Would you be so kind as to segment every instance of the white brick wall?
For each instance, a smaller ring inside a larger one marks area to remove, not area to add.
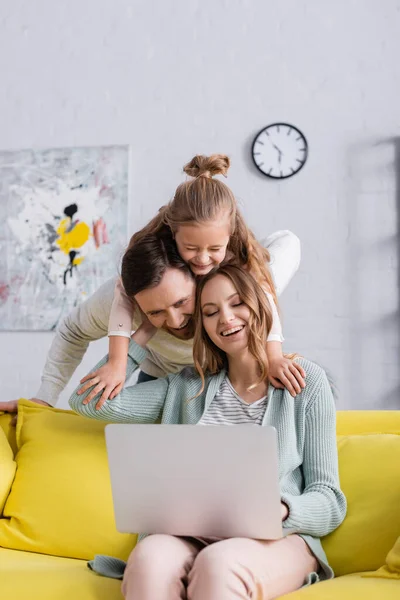
[[[393,138],[400,139],[399,1],[338,0],[334,3],[293,0],[278,3],[271,0],[135,0],[90,0],[2,0],[0,18],[0,147],[11,148],[127,143],[132,144],[132,181],[129,223],[132,232],[142,225],[169,199],[181,177],[180,167],[195,153],[228,152],[234,162],[228,181],[240,200],[248,221],[260,237],[280,228],[291,228],[303,241],[302,267],[282,300],[287,346],[321,362],[337,375],[341,389],[340,407],[399,407],[398,259],[396,191]],[[263,126],[275,120],[287,120],[304,130],[311,148],[307,165],[296,177],[281,183],[269,181],[254,170],[249,154],[252,137]],[[35,394],[51,334],[0,334],[2,399]],[[105,349],[104,341],[94,345],[80,372],[85,372]]]

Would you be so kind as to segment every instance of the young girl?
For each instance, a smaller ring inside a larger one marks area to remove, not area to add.
[[[229,157],[222,155],[214,155],[210,157],[196,156],[184,167],[185,173],[194,178],[178,186],[173,200],[143,229],[132,236],[122,269],[122,279],[117,282],[109,324],[109,362],[96,373],[104,390],[101,401],[114,398],[122,389],[125,379],[128,344],[132,329],[133,311],[131,299],[134,283],[129,266],[129,250],[148,233],[163,234],[167,228],[172,232],[180,255],[196,276],[203,276],[222,263],[235,263],[250,271],[263,288],[271,305],[273,316],[272,326],[268,338],[267,353],[270,367],[269,372],[270,381],[276,387],[287,387],[294,397],[304,386],[305,371],[298,364],[284,357],[282,351],[282,329],[277,308],[276,289],[269,269],[270,257],[268,250],[261,246],[245,223],[238,209],[234,195],[227,185],[212,177],[219,174],[226,175],[230,165]],[[279,276],[284,288],[298,267],[299,253],[292,236],[285,250],[285,260],[281,261]],[[153,379],[155,374],[142,371],[139,376],[140,382]],[[287,241],[278,233],[269,240],[275,245]],[[80,380],[84,383],[93,373]]]
[[[242,538],[223,539],[197,539],[167,535],[142,536],[130,557],[124,575],[123,592],[127,600],[177,600],[182,597],[192,600],[271,599],[295,590],[305,584],[334,576],[319,540],[340,525],[346,513],[346,500],[339,487],[334,403],[327,377],[320,367],[304,359],[299,360],[308,373],[308,382],[294,403],[287,389],[276,389],[268,383],[268,364],[265,341],[272,325],[271,309],[262,289],[250,274],[233,265],[226,265],[206,276],[198,285],[195,312],[194,367],[187,368],[177,374],[125,388],[113,399],[97,410],[98,394],[93,402],[88,402],[89,381],[72,395],[69,406],[82,415],[113,422],[153,423],[161,418],[161,423],[233,425],[241,423],[275,427],[278,435],[279,470],[283,526],[296,532],[280,540],[266,541]],[[133,335],[129,348],[127,376],[137,369],[146,356],[146,345],[153,332],[145,322]],[[96,571],[113,575],[109,558],[97,557],[92,566]]]

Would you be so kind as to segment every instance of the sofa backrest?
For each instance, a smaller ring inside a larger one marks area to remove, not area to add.
[[[356,435],[372,433],[391,433],[398,434],[400,431],[400,410],[351,410],[347,411],[337,411],[337,433],[339,436],[348,435]]]
[[[400,432],[400,411],[388,410],[375,411],[375,410],[364,411],[360,410],[351,410],[347,411],[337,411],[337,435],[350,435],[370,433],[396,433]],[[16,451],[15,427],[10,425],[11,419],[11,415],[0,412],[0,426],[4,431],[13,450]]]

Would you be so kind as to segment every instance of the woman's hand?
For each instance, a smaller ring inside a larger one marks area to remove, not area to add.
[[[274,387],[281,389],[286,388],[293,397],[300,393],[305,386],[305,380],[306,374],[303,368],[296,362],[281,355],[277,357],[269,358],[269,373],[268,378]]]
[[[119,394],[123,387],[126,377],[126,371],[127,355],[125,361],[120,359],[117,361],[110,360],[96,371],[90,373],[81,379],[80,383],[84,385],[78,390],[77,394],[80,395],[84,393],[93,386],[92,390],[89,394],[83,401],[84,405],[88,404],[96,395],[103,391],[102,395],[96,405],[96,409],[99,410],[109,398],[111,401],[115,396]]]
[[[281,502],[281,520],[284,521],[286,520],[289,515],[289,509],[287,505],[285,503]]]

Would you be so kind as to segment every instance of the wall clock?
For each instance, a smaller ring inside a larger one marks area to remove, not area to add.
[[[255,164],[259,171],[268,177],[275,179],[286,179],[298,173],[304,165],[308,156],[308,143],[303,133],[296,127],[287,123],[274,123],[262,129],[256,136],[253,142],[252,149],[252,157]]]

